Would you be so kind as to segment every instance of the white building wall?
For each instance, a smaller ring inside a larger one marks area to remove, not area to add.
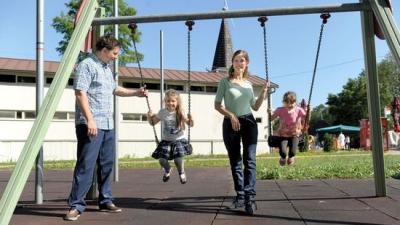
[[[191,111],[194,118],[195,126],[191,128],[191,138],[194,149],[194,154],[227,154],[222,140],[222,126],[223,116],[218,113],[214,108],[214,103],[215,93],[192,92],[191,99]],[[122,113],[141,113],[146,114],[148,110],[145,98],[129,97],[119,97],[119,110],[120,114],[119,137],[119,157],[149,157],[155,148],[154,134],[151,126],[145,121],[122,121]],[[76,158],[76,140],[75,135],[74,120],[53,120],[46,135],[44,143],[44,160],[68,160]],[[11,161],[17,160],[32,126],[34,121],[33,119],[0,119],[0,162]],[[35,84],[0,84],[0,95],[4,96],[0,102],[0,110],[22,110],[34,111],[36,98]],[[265,141],[265,136],[267,132],[267,123],[266,106],[265,102],[258,112],[254,112],[254,116],[262,118],[262,123],[258,123],[259,127],[259,142],[257,150],[258,154],[268,152],[269,150]],[[74,112],[75,104],[74,92],[71,87],[67,87],[64,92],[56,111],[70,112]],[[160,95],[158,91],[150,91],[149,98],[150,105],[154,113],[157,113],[160,108]],[[181,96],[186,110],[187,110],[187,94],[182,92]],[[160,137],[160,128],[157,124],[156,129],[158,137]]]

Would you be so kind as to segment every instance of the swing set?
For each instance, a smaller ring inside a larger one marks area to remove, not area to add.
[[[383,159],[383,145],[381,136],[382,132],[380,124],[380,109],[375,106],[380,105],[376,59],[375,43],[374,39],[375,35],[374,30],[378,28],[385,38],[392,53],[398,65],[400,65],[400,35],[390,9],[389,0],[360,0],[360,3],[351,3],[321,6],[280,8],[272,9],[242,10],[205,13],[145,16],[131,16],[104,18],[95,18],[96,11],[99,7],[96,0],[88,0],[83,8],[80,20],[75,28],[52,83],[40,108],[13,172],[0,201],[0,225],[7,225],[10,220],[22,192],[52,119],[59,103],[65,86],[73,69],[81,47],[85,41],[85,37],[91,26],[142,23],[197,20],[248,17],[260,17],[284,15],[344,12],[361,12],[361,18],[362,34],[367,81],[368,103],[371,125],[371,141],[373,161],[376,197],[386,196],[385,173]],[[188,83],[190,86],[190,48],[188,49]],[[268,79],[268,69],[266,53],[266,39],[264,45],[266,69],[266,78]],[[314,71],[309,100],[311,102],[312,89],[315,75]],[[317,63],[319,50],[317,52],[315,67]],[[190,47],[190,35],[188,35],[188,43]],[[265,18],[263,29],[265,37]],[[322,39],[322,28],[320,36]]]

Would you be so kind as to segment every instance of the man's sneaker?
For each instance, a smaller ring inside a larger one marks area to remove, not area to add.
[[[66,214],[64,217],[64,220],[71,221],[76,221],[80,215],[80,212],[76,209],[71,208]]]
[[[285,166],[286,162],[286,159],[282,158],[280,158],[279,161],[280,166]]]
[[[122,209],[118,207],[114,204],[112,203],[111,203],[104,205],[100,205],[99,208],[99,210],[103,212],[118,213],[122,211]]]
[[[179,175],[180,180],[181,184],[185,184],[187,181],[187,179],[185,173],[183,173]]]
[[[233,209],[235,209],[244,207],[244,201],[245,203],[244,196],[235,196],[230,207],[228,208]]]
[[[246,201],[245,206],[245,210],[246,214],[250,215],[254,215],[254,213],[257,209],[257,206],[255,200],[248,200],[250,201]]]
[[[172,168],[167,172],[165,171],[163,175],[162,180],[164,182],[168,182],[169,181],[172,169]]]

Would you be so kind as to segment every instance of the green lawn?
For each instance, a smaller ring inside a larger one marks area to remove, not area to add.
[[[260,179],[318,179],[341,178],[345,179],[350,178],[373,178],[373,172],[372,156],[370,152],[362,151],[341,151],[332,153],[316,152],[297,153],[296,162],[294,166],[287,166],[283,167],[278,164],[279,155],[276,153],[257,156],[257,178]],[[229,167],[228,157],[221,155],[215,155],[213,156],[190,156],[185,158],[185,165],[187,168],[210,167]],[[120,168],[159,168],[158,162],[151,158],[138,159],[128,158],[119,159]],[[385,165],[386,177],[400,178],[400,155],[385,154]],[[44,165],[45,169],[73,169],[75,161],[46,161]],[[16,163],[0,163],[0,169],[12,169]]]

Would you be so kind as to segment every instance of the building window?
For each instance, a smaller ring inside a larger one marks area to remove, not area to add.
[[[127,82],[123,82],[122,85],[123,87],[128,88],[140,88],[141,84],[140,86],[140,83]]]
[[[4,110],[6,111],[0,111],[0,118],[9,119],[15,119],[15,111],[8,111]]]
[[[182,85],[176,85],[168,84],[166,87],[166,89],[172,89],[180,91],[183,91],[184,90],[184,86]]]
[[[53,80],[53,78],[47,77],[46,80],[46,84],[51,84]]]
[[[68,118],[68,113],[66,112],[55,112],[53,119],[56,120],[67,120]]]
[[[147,116],[146,114],[134,113],[122,113],[122,120],[125,121],[140,121],[147,122]]]
[[[14,75],[7,75],[1,74],[0,77],[0,82],[9,83],[16,83],[16,76]]]
[[[47,77],[46,80],[46,84],[49,84],[50,85],[54,79],[53,77]],[[72,78],[68,79],[68,86],[73,86],[74,80],[75,79]]]
[[[27,112],[23,112],[24,116],[24,119],[35,119],[36,117],[36,112],[34,111],[25,111]]]
[[[213,86],[206,86],[206,92],[212,93],[216,93],[217,91],[217,87]]]
[[[18,76],[17,78],[17,82],[20,83],[36,83],[36,77],[26,76]]]
[[[193,91],[204,92],[205,88],[204,86],[192,86],[190,87],[191,91]]]
[[[22,111],[17,111],[16,113],[17,117],[15,118],[19,119],[23,119],[23,115],[22,117],[23,113]]]
[[[146,89],[151,90],[160,90],[160,84],[152,83],[146,83],[145,86],[146,84]]]
[[[74,82],[74,79],[72,78],[71,77],[68,81],[68,85],[71,86],[73,86]]]
[[[67,113],[68,115],[68,119],[70,120],[74,120],[75,118],[75,112],[69,112]]]

